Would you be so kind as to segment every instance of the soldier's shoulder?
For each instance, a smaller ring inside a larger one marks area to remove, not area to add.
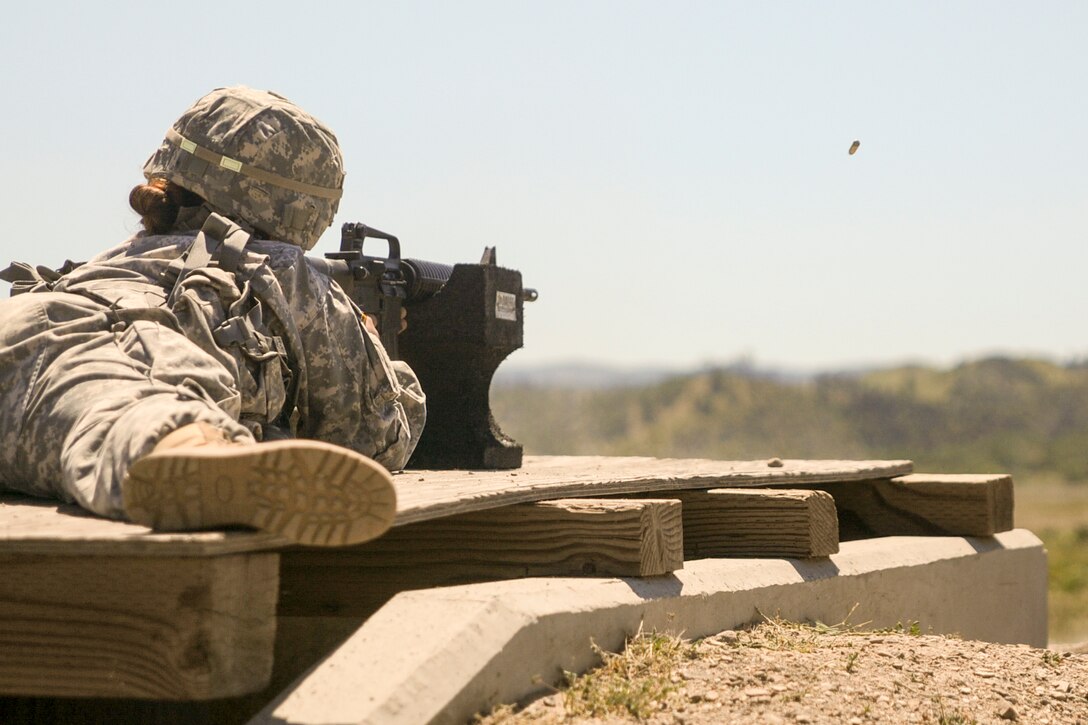
[[[287,267],[293,267],[303,262],[305,251],[296,245],[274,240],[253,240],[247,245],[247,249],[267,257],[269,265],[275,269]]]
[[[189,248],[197,232],[190,232],[154,235],[143,232],[137,233],[119,244],[100,253],[91,259],[90,262],[102,262],[118,258],[149,257],[155,258],[176,256]]]

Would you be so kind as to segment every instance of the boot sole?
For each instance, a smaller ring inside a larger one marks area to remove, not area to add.
[[[396,496],[390,473],[375,461],[349,450],[317,441],[293,439],[244,446],[190,447],[149,454],[133,463],[122,487],[126,514],[131,520],[158,530],[180,530],[242,525],[283,536],[298,544],[317,546],[341,546],[364,542],[382,534],[392,525],[396,512]]]

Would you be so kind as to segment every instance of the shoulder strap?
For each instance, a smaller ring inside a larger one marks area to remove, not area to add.
[[[179,273],[169,296],[172,301],[182,281],[195,270],[215,266],[232,273],[238,269],[242,261],[245,248],[252,236],[237,224],[218,214],[212,213],[207,218],[186,254],[184,265]]]
[[[242,261],[244,249],[252,237],[237,224],[218,214],[212,213],[205,221],[197,238],[204,236],[206,240],[204,248],[210,252],[210,258],[204,261],[200,266],[207,266],[208,262],[217,261],[220,268],[230,272],[236,271]],[[214,241],[215,246],[209,248],[209,241]]]

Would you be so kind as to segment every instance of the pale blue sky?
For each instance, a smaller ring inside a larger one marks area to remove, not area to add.
[[[22,3],[6,11],[0,39],[3,87],[0,257],[56,265],[114,245],[138,227],[125,199],[166,128],[193,101],[214,87],[239,83],[279,91],[327,122],[339,135],[349,170],[340,215],[315,251],[335,249],[340,222],[360,220],[399,235],[406,255],[446,262],[476,261],[484,245],[497,245],[500,264],[519,269],[542,298],[527,309],[526,347],[510,359],[520,365],[577,359],[617,364],[690,366],[748,356],[760,365],[806,370],[918,360],[944,364],[997,351],[1065,359],[1088,355],[1088,170],[1088,3],[936,2],[877,3],[617,2],[300,3],[272,0],[260,3]],[[846,151],[856,137],[862,145],[853,158]]]

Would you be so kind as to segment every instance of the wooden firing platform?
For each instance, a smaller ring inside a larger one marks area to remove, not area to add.
[[[394,528],[379,540],[341,549],[292,548],[280,538],[248,530],[158,534],[139,526],[90,517],[75,507],[0,495],[0,696],[100,697],[163,701],[204,701],[259,692],[272,678],[273,690],[256,696],[266,698],[398,592],[441,585],[530,576],[657,576],[682,568],[684,559],[727,556],[825,557],[838,551],[840,524],[853,535],[935,534],[988,536],[1012,527],[1012,481],[1006,476],[912,476],[910,461],[728,461],[534,456],[516,471],[410,471],[397,474],[398,512]],[[296,669],[277,672],[291,659]]]
[[[719,461],[703,459],[662,459],[643,457],[525,456],[522,468],[511,471],[406,471],[395,478],[398,500],[397,525],[514,504],[560,498],[594,497],[634,493],[654,493],[697,489],[817,484],[890,478],[911,473],[914,467],[910,461],[765,460],[751,461]]]

